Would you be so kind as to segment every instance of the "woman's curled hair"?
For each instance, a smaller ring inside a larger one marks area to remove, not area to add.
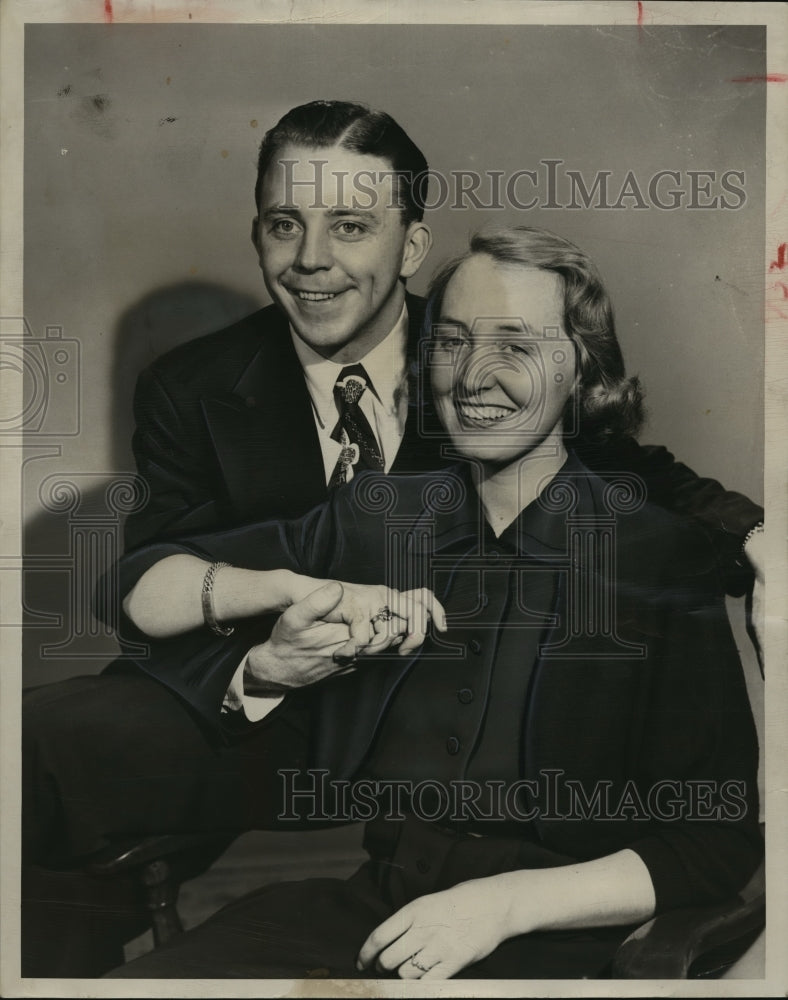
[[[564,302],[563,315],[564,330],[575,345],[579,376],[576,401],[570,400],[567,407],[577,406],[577,428],[566,425],[565,431],[589,442],[598,442],[637,434],[644,420],[643,394],[638,377],[626,375],[622,353],[616,336],[612,305],[597,269],[590,257],[571,242],[546,230],[533,227],[518,226],[499,230],[479,232],[472,237],[467,251],[444,264],[433,279],[429,290],[425,326],[425,335],[430,336],[432,324],[438,320],[446,287],[461,264],[472,256],[483,254],[502,264],[517,265],[556,273],[561,281]]]

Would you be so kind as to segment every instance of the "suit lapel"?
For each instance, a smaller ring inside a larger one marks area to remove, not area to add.
[[[314,423],[313,411],[303,372],[292,344],[287,322],[282,314],[272,309],[261,332],[259,347],[230,391],[203,400],[203,411],[229,499],[238,517],[244,519],[298,516],[327,498],[322,453]],[[403,439],[391,469],[393,473],[418,472],[443,467],[448,463],[440,457],[440,426],[434,413],[429,392],[420,393],[412,370],[409,374],[409,407]],[[409,319],[407,359],[411,370],[419,359],[419,347],[426,305],[422,299],[408,294],[406,298]]]
[[[262,332],[260,347],[230,392],[202,401],[205,418],[231,502],[240,516],[253,518],[293,517],[305,512],[325,499],[326,493],[322,455],[314,423],[312,407],[302,371],[293,347],[285,319],[277,313],[274,323]]]
[[[441,468],[449,463],[440,456],[440,446],[445,437],[434,412],[424,358],[422,354],[421,346],[426,304],[424,300],[408,294],[406,300],[409,321],[408,328],[407,360],[408,366],[408,412],[402,441],[390,471],[394,473],[422,472]]]

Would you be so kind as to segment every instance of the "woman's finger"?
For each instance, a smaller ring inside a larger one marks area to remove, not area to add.
[[[457,974],[464,967],[460,962],[442,961],[437,961],[429,970],[421,976],[422,980],[426,979],[431,980],[443,980],[451,978]]]
[[[398,974],[400,978],[410,980],[420,980],[426,977],[440,962],[440,958],[430,951],[429,944],[409,956],[398,968]]]
[[[410,958],[422,949],[416,933],[411,929],[394,941],[379,953],[376,959],[375,964],[378,970],[384,972],[393,972],[409,962]],[[414,964],[411,968],[419,975],[410,978],[416,978],[423,973],[419,973],[417,968]]]
[[[357,969],[362,970],[370,966],[381,952],[409,930],[412,923],[407,905],[393,914],[372,931],[363,944],[359,952],[356,963]]]

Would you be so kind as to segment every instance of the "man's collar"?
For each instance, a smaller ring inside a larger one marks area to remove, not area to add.
[[[387,412],[396,413],[399,393],[406,374],[406,354],[408,338],[408,313],[405,303],[394,326],[384,339],[359,361],[367,372],[374,393]],[[299,337],[290,326],[290,333],[296,353],[305,375],[309,391],[321,422],[326,426],[332,427],[336,417],[334,398],[334,387],[340,373],[347,365],[324,358]]]

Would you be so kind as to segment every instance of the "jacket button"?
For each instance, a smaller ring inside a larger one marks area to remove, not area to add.
[[[418,859],[416,863],[416,868],[420,874],[425,874],[430,871],[431,866],[427,860],[423,859]]]
[[[457,738],[452,736],[447,739],[446,746],[447,752],[451,755],[456,755],[459,751],[460,747],[460,743]]]
[[[468,704],[472,702],[474,697],[474,694],[472,690],[468,688],[462,688],[457,693],[458,700],[463,704]]]
[[[480,641],[476,639],[471,639],[468,644],[470,650],[475,654],[479,654],[482,650],[482,646]]]

